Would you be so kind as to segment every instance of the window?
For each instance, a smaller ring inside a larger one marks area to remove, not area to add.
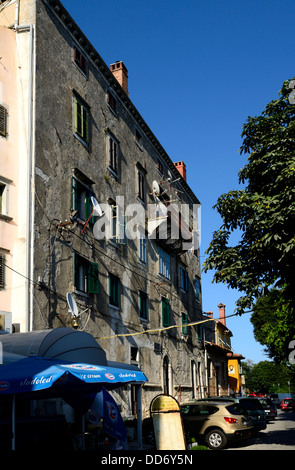
[[[159,274],[165,277],[165,278],[170,279],[170,255],[161,248],[159,246]]]
[[[2,253],[0,253],[0,290],[3,290],[5,287],[5,255]]]
[[[168,327],[170,324],[170,310],[169,299],[162,297],[162,323],[163,327]]]
[[[12,182],[12,180],[10,180],[4,177],[0,176],[0,218],[5,220],[8,221],[12,220],[12,217],[9,216],[9,195],[10,185]]]
[[[195,280],[195,297],[197,302],[200,302],[200,297],[201,289],[200,280],[201,279],[197,278]]]
[[[142,147],[142,136],[140,132],[136,129],[135,132],[135,141],[138,145],[141,149]]]
[[[4,213],[3,212],[4,204],[4,199],[5,185],[0,182],[0,214]]]
[[[75,253],[74,254],[74,285],[77,290],[83,293],[91,293],[95,294],[99,293],[98,268],[98,264],[91,262]]]
[[[138,363],[139,357],[139,349],[137,347],[131,346],[130,349],[130,362],[133,363]]]
[[[117,112],[117,101],[113,94],[109,91],[107,93],[107,102],[108,104],[114,112]]]
[[[180,287],[183,291],[187,292],[188,290],[188,274],[186,270],[183,266],[180,266]]]
[[[139,236],[139,257],[142,262],[145,263],[147,262],[147,258],[146,243],[146,238],[144,234],[140,233]]]
[[[74,61],[75,63],[82,72],[86,75],[87,75],[87,61],[85,57],[81,52],[80,50],[75,47],[74,48]]]
[[[145,292],[141,291],[139,293],[139,317],[144,320],[148,320],[148,296]]]
[[[122,208],[116,204],[116,202],[110,199],[109,202],[110,209],[109,220],[109,239],[118,244],[123,244],[123,245],[127,243],[126,230],[126,217],[122,213]]]
[[[163,165],[161,161],[159,159],[157,163],[157,168],[160,174],[163,175],[164,171],[163,169]]]
[[[0,135],[4,137],[6,137],[7,133],[7,111],[5,107],[1,105],[0,106]]]
[[[108,157],[107,155],[108,161],[108,166],[112,173],[116,176],[118,176],[118,161],[119,147],[117,141],[110,135],[108,135],[107,144],[107,151]]]
[[[110,273],[109,274],[109,304],[113,306],[118,307],[120,306],[120,279],[116,276]]]
[[[83,100],[78,98],[75,94],[74,99],[74,131],[77,138],[83,143],[88,145],[89,141],[89,108]]]
[[[145,201],[145,176],[138,168],[137,172],[138,184],[138,195],[139,199],[143,202]]]
[[[84,184],[78,180],[75,176],[72,176],[71,187],[71,199],[72,197],[71,205],[71,209],[77,211],[79,217],[84,221],[88,220],[92,211],[91,196],[95,196],[93,192],[89,187],[89,186]],[[94,217],[92,217],[89,223],[94,223]]]
[[[187,313],[183,312],[182,313],[182,333],[183,335],[187,335],[188,333],[188,328],[187,323],[188,325],[188,317]]]
[[[110,238],[114,241],[118,240],[117,239],[117,205],[113,204],[110,204]]]

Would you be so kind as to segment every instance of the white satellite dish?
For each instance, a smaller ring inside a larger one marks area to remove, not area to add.
[[[160,187],[159,183],[155,180],[154,180],[152,184],[152,188],[153,194],[158,195],[160,195],[161,190]]]
[[[91,200],[93,207],[93,215],[102,216],[103,214],[101,207],[97,200],[96,200],[92,195]]]
[[[76,302],[71,293],[67,293],[66,296],[68,305],[74,317],[78,317],[79,316],[78,309]]]

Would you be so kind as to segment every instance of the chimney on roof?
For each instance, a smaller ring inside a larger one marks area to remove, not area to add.
[[[116,61],[116,62],[110,65],[110,69],[114,76],[117,80],[128,96],[129,96],[128,85],[128,71],[126,67],[122,61]]]
[[[207,318],[213,319],[213,311],[208,311],[206,312]]]
[[[219,311],[219,321],[225,326],[226,326],[225,315],[225,308],[227,306],[221,303],[218,305]]]
[[[186,182],[186,166],[184,162],[183,161],[179,161],[179,162],[174,163],[175,166],[181,175],[184,179]]]

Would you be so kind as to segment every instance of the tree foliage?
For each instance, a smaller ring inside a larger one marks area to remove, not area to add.
[[[289,81],[285,81],[279,94],[279,98],[270,102],[260,116],[249,117],[243,127],[241,153],[249,154],[247,164],[239,171],[239,182],[243,187],[238,190],[233,190],[219,197],[215,206],[223,221],[220,229],[214,232],[212,240],[206,253],[208,256],[204,264],[204,271],[214,270],[214,282],[222,282],[231,288],[238,289],[242,294],[237,303],[237,313],[242,314],[246,309],[251,308],[256,299],[268,292],[269,288],[276,286],[282,288],[281,292],[287,302],[291,302],[294,311],[295,276],[294,277],[295,239],[294,231],[295,220],[295,105],[290,103],[289,97],[290,93]],[[231,234],[236,231],[242,232],[240,241],[232,247],[230,243]]]
[[[246,368],[245,381],[246,388],[251,392],[260,393],[273,393],[284,392],[288,393],[289,389],[289,381],[290,383],[290,392],[295,392],[295,377],[291,370],[285,365],[281,364],[281,365],[268,361],[261,361],[250,368]],[[243,365],[243,371],[244,369],[244,363]]]
[[[254,327],[254,337],[259,343],[266,346],[265,352],[277,363],[280,363],[288,361],[290,351],[289,346],[291,340],[295,338],[295,329],[294,314],[292,309],[291,302],[286,302],[280,291],[281,290],[273,289],[267,295],[258,299],[254,307],[253,313],[251,317],[251,321]]]

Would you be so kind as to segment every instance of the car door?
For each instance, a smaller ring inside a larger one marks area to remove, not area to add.
[[[182,416],[184,427],[186,433],[188,432],[190,437],[196,437],[201,432],[203,427],[205,423],[209,418],[209,412],[208,407],[201,404],[182,406]]]

